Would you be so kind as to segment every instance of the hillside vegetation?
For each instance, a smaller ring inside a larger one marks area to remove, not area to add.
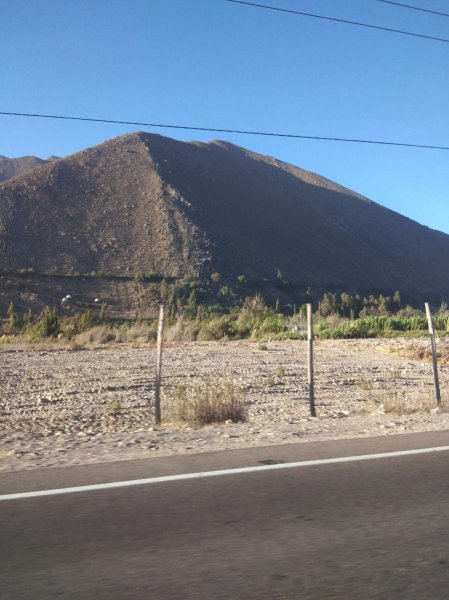
[[[223,305],[199,304],[194,288],[187,297],[181,288],[161,282],[159,300],[166,307],[165,338],[170,341],[207,341],[253,339],[263,341],[269,340],[302,339],[306,337],[306,304],[281,312],[280,306],[269,307],[260,295],[245,298],[242,302],[226,309]],[[0,323],[0,340],[7,343],[13,340],[36,342],[48,338],[61,338],[74,343],[78,347],[110,343],[135,342],[146,343],[156,340],[157,316],[143,317],[137,313],[132,319],[117,318],[109,313],[104,303],[82,312],[75,311],[66,306],[64,311],[46,306],[39,313],[21,312],[11,303],[8,308],[6,317]],[[425,312],[401,304],[400,292],[392,297],[360,297],[344,293],[339,296],[333,293],[326,293],[315,306],[314,319],[314,334],[324,339],[367,338],[404,336],[417,337],[427,335],[428,327]],[[434,327],[438,335],[443,336],[449,333],[449,310],[445,303],[433,315]]]

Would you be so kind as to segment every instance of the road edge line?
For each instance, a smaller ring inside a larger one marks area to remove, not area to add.
[[[124,481],[45,490],[40,490],[29,492],[22,492],[0,495],[0,501],[4,501],[85,492],[136,486],[207,478],[278,470],[334,464],[382,459],[449,451],[449,446],[433,447],[364,455],[359,455],[320,459],[268,465],[262,465],[201,472],[162,476],[142,479]]]

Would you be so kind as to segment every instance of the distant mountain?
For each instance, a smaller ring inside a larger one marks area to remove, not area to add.
[[[332,288],[364,293],[401,291],[420,298],[449,297],[449,278],[441,275],[449,271],[449,236],[421,225],[320,176],[267,156],[263,156],[226,142],[182,142],[157,135],[140,132],[119,137],[55,162],[51,162],[0,184],[0,269],[9,273],[32,267],[36,273],[57,274],[82,274],[94,271],[129,274],[155,272],[178,278],[209,278],[213,272],[219,272],[223,281],[234,281],[241,275],[254,282],[275,281],[278,272],[294,286],[324,290]]]
[[[28,156],[16,158],[10,158],[0,155],[0,181],[2,181],[25,173],[35,168],[52,161],[58,159],[58,157],[51,156],[46,160],[32,156]]]

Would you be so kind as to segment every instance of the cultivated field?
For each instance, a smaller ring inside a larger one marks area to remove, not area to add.
[[[38,467],[208,451],[231,448],[449,428],[446,398],[449,392],[449,366],[440,366],[443,410],[435,410],[432,369],[423,351],[428,348],[428,340],[396,340],[318,340],[315,344],[316,398],[317,418],[310,418],[307,401],[306,341],[293,341],[260,343],[244,341],[240,342],[175,343],[165,346],[163,359],[162,426],[155,427],[153,421],[155,347],[120,345],[74,350],[60,343],[31,346],[0,346],[1,462],[5,471]],[[247,412],[245,422],[212,424],[203,427],[181,421],[175,407],[204,395],[206,390],[217,390],[224,396],[231,393],[244,402]]]

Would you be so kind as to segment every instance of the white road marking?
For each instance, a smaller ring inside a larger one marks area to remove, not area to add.
[[[235,475],[304,467],[381,459],[449,451],[449,445],[437,447],[390,452],[375,454],[359,455],[294,462],[220,470],[155,477],[143,479],[106,483],[37,491],[6,494],[0,496],[0,501],[12,500],[84,492],[153,484],[231,475]]]

